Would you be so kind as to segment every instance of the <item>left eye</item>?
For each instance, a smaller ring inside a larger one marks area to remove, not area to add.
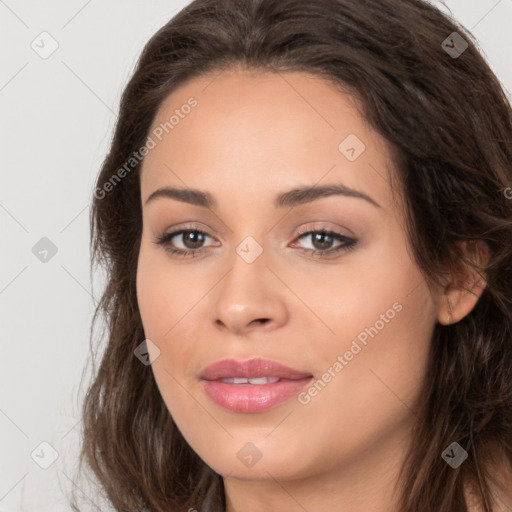
[[[330,253],[336,253],[343,250],[347,250],[352,248],[356,245],[356,240],[345,236],[339,233],[322,230],[312,231],[302,233],[297,239],[299,240],[309,238],[313,247],[314,248],[303,248],[304,251],[323,254]],[[340,243],[335,248],[331,247],[336,240]]]

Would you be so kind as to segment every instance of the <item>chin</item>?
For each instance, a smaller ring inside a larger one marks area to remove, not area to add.
[[[313,453],[308,456],[304,452],[304,446],[309,442],[305,440],[287,443],[284,436],[279,439],[266,438],[268,433],[251,436],[248,432],[241,436],[237,436],[225,443],[217,443],[215,450],[212,450],[212,442],[204,451],[198,446],[193,448],[207,465],[220,475],[243,480],[267,480],[273,478],[280,480],[287,480],[298,479],[309,476],[314,469],[315,459],[320,461],[320,453],[316,458]]]

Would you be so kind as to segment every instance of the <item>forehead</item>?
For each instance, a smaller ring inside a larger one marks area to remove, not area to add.
[[[389,204],[389,170],[392,165],[389,150],[383,139],[371,128],[359,112],[357,100],[323,78],[304,72],[264,72],[241,69],[233,69],[226,71],[219,71],[193,79],[172,92],[161,105],[152,124],[149,135],[155,139],[156,145],[144,159],[141,185],[147,196],[151,188],[179,182],[179,176],[190,185],[212,188],[224,183],[240,180],[258,182],[262,185],[272,179],[273,188],[284,189],[299,182],[313,184],[324,177],[328,181],[342,181],[345,185],[373,192],[381,204]]]

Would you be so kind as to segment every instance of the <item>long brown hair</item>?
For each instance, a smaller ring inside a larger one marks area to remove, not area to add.
[[[434,283],[449,269],[455,271],[470,263],[486,277],[487,285],[472,312],[454,325],[435,327],[428,368],[411,449],[402,470],[402,512],[466,512],[465,485],[471,483],[484,512],[494,511],[492,496],[494,455],[512,464],[512,191],[512,109],[498,80],[477,49],[473,35],[424,0],[195,0],[169,21],[147,43],[121,99],[118,119],[111,147],[98,176],[91,209],[91,265],[102,264],[108,280],[92,321],[104,317],[107,341],[83,404],[83,441],[79,467],[86,463],[98,480],[106,498],[116,510],[167,512],[195,508],[202,511],[225,511],[223,480],[187,445],[164,404],[150,368],[134,357],[134,350],[145,338],[136,298],[136,272],[142,226],[139,178],[140,162],[131,161],[146,142],[156,112],[171,91],[193,78],[239,66],[269,72],[303,71],[323,77],[359,99],[362,114],[393,150],[397,180],[407,206],[407,232],[416,262],[428,281]],[[492,255],[485,266],[464,257],[460,243],[485,241]],[[468,458],[457,470],[450,467],[440,455],[454,441],[468,452]]]

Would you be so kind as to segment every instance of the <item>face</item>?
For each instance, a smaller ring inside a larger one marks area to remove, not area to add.
[[[138,304],[153,360],[152,369],[165,404],[185,439],[203,460],[219,474],[244,479],[297,479],[353,470],[401,450],[410,428],[415,404],[423,378],[438,305],[412,257],[405,235],[402,202],[391,188],[389,176],[394,171],[387,146],[358,113],[354,100],[317,76],[296,72],[258,74],[235,70],[193,80],[172,93],[159,110],[149,134],[155,144],[145,158],[141,176],[143,229],[137,275]]]

